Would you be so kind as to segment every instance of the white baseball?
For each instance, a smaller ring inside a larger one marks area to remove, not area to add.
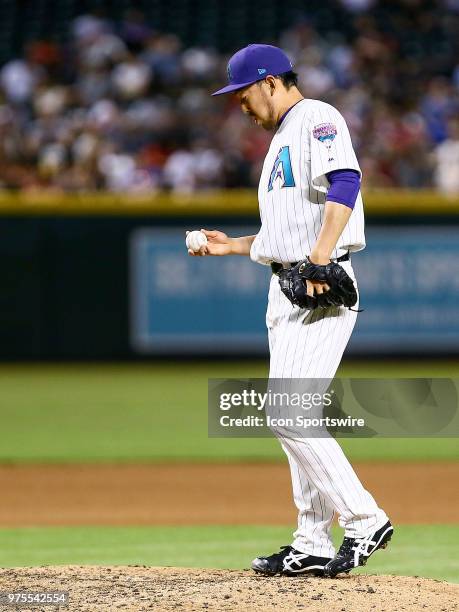
[[[207,244],[207,238],[205,234],[200,231],[196,230],[189,233],[186,238],[186,244],[187,248],[195,252],[199,251],[201,247]]]

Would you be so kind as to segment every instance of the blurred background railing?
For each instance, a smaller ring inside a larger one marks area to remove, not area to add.
[[[0,214],[9,216],[30,215],[126,215],[145,214],[153,216],[180,216],[184,218],[193,217],[198,214],[211,215],[233,215],[244,214],[258,218],[258,208],[256,191],[249,189],[221,190],[194,191],[187,194],[163,191],[152,193],[114,193],[103,191],[72,193],[65,193],[43,190],[17,192],[13,191],[0,191]],[[459,213],[459,194],[446,196],[432,190],[374,189],[363,193],[366,214],[371,223],[373,217],[406,217],[416,222],[417,217],[451,217],[453,221]]]

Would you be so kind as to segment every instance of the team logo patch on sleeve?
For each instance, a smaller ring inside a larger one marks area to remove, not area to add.
[[[314,137],[321,142],[326,146],[328,151],[329,157],[328,162],[333,161],[333,158],[331,156],[331,147],[334,140],[337,134],[337,129],[335,125],[331,123],[323,123],[314,127],[312,133]]]
[[[333,141],[337,134],[337,129],[335,125],[331,123],[323,123],[314,127],[313,132],[313,136],[321,142],[325,143],[328,141],[333,142]]]

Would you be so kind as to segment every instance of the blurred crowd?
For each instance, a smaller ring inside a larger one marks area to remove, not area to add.
[[[105,189],[116,192],[149,192],[162,189],[184,192],[217,187],[255,187],[271,136],[250,123],[231,96],[211,98],[209,93],[225,83],[227,57],[210,48],[185,48],[175,34],[157,32],[137,10],[130,10],[120,24],[94,15],[82,15],[72,22],[68,45],[62,47],[48,41],[29,42],[22,57],[12,59],[0,68],[0,188],[78,191]],[[437,8],[423,9],[425,2],[379,2],[368,0],[340,0],[352,17],[352,35],[317,31],[307,17],[301,18],[275,42],[289,53],[298,74],[300,89],[306,97],[322,99],[336,106],[347,119],[363,172],[366,187],[438,188],[446,193],[459,193],[459,0],[433,3]]]

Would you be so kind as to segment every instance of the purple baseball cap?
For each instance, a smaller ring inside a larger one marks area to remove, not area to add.
[[[230,59],[228,63],[227,70],[229,84],[221,89],[213,93],[212,96],[230,93],[264,79],[269,75],[275,76],[292,70],[292,64],[284,51],[277,47],[263,44],[251,44],[235,53]]]

